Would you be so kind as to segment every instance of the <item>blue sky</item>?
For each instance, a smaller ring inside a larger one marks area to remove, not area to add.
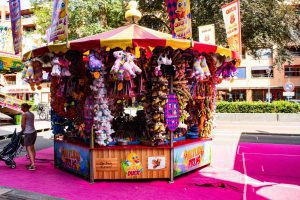
[[[21,4],[21,9],[25,9],[30,7],[30,3],[29,0],[20,0]],[[3,5],[8,5],[8,2],[7,4],[8,0],[0,0],[0,6]]]

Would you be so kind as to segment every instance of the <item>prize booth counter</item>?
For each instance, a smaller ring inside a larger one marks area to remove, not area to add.
[[[131,24],[100,34],[72,41],[67,44],[51,45],[36,49],[24,55],[24,71],[29,70],[39,73],[43,69],[51,70],[51,117],[53,132],[55,136],[54,146],[56,166],[81,176],[91,181],[109,179],[151,179],[164,178],[173,181],[174,177],[210,164],[211,160],[211,135],[215,109],[216,85],[223,80],[231,80],[236,74],[235,63],[238,55],[229,49],[182,39],[175,39],[170,35],[137,25]],[[23,78],[34,86],[39,83],[39,74]],[[125,114],[124,110],[129,107],[135,107],[139,108],[135,116]]]

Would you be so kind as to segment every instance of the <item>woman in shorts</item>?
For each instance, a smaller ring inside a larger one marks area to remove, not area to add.
[[[36,154],[34,146],[37,136],[37,132],[36,132],[34,124],[34,120],[35,118],[33,113],[28,110],[32,107],[26,103],[25,103],[21,105],[21,109],[23,112],[21,124],[22,132],[24,135],[24,146],[25,146],[31,162],[30,164],[26,166],[28,170],[35,170],[35,158]]]

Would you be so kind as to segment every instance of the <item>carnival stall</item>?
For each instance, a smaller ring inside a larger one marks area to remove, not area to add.
[[[68,44],[50,45],[36,49],[24,55],[25,67],[44,68],[51,67],[51,90],[52,126],[55,137],[54,146],[55,162],[56,166],[81,176],[91,181],[107,179],[151,179],[164,178],[172,181],[174,177],[210,164],[211,160],[211,136],[215,107],[216,85],[223,80],[229,80],[234,77],[236,72],[235,63],[239,55],[228,49],[182,39],[175,39],[170,35],[134,24],[130,24],[104,33],[72,41]],[[135,107],[140,108],[133,117],[124,112],[128,107]],[[39,85],[38,75],[25,79],[34,85]]]

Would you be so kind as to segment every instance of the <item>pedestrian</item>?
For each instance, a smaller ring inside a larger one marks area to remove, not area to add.
[[[21,106],[21,110],[23,111],[21,125],[22,131],[21,131],[24,135],[24,146],[25,146],[31,162],[30,164],[26,166],[28,170],[34,170],[36,169],[35,164],[35,158],[36,154],[34,145],[37,137],[37,133],[35,129],[34,122],[34,118],[35,120],[34,114],[29,110],[31,107],[32,106],[26,103],[23,103]]]

